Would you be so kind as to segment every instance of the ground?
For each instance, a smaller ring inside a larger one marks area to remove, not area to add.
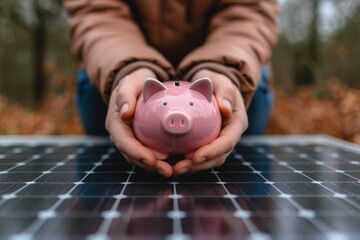
[[[276,100],[266,134],[326,134],[349,141],[360,144],[360,90],[347,87],[341,84],[337,81],[329,81],[325,85],[317,87],[307,87],[299,88],[291,93],[286,93],[280,89],[275,89]],[[43,107],[38,110],[34,111],[25,108],[20,105],[11,102],[4,97],[0,96],[0,135],[82,135],[84,133],[77,115],[75,109],[72,91],[66,91],[64,94],[49,96]]]

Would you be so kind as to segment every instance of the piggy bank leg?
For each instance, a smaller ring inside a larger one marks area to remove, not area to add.
[[[162,152],[156,151],[158,150],[150,149],[153,153],[155,155],[156,159],[163,160],[168,158],[169,154]]]

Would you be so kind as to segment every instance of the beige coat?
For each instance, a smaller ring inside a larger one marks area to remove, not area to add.
[[[229,77],[239,88],[248,106],[260,78],[262,65],[268,62],[278,36],[278,16],[279,8],[277,0],[128,0],[63,0],[70,17],[70,25],[72,40],[72,49],[85,67],[93,84],[99,89],[105,101],[108,101],[115,74],[121,77],[140,67],[147,67],[155,71],[158,77],[163,80],[169,79],[183,79],[188,80],[197,70],[205,68],[219,72]]]

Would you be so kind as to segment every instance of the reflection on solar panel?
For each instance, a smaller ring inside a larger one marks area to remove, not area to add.
[[[279,138],[254,138],[246,140],[239,144],[223,166],[197,174],[180,176],[167,179],[156,174],[150,174],[127,164],[113,146],[104,140],[92,141],[85,139],[53,139],[35,142],[31,139],[0,139],[0,238],[38,239],[72,238],[108,239],[121,237],[155,239],[159,238],[176,239],[202,238],[207,239],[231,239],[245,237],[257,239],[308,239],[312,238],[329,239],[354,239],[360,235],[360,149],[326,137],[288,138]]]

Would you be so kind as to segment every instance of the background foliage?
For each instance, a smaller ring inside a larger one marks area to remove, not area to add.
[[[356,0],[282,0],[282,9],[281,16],[282,34],[274,53],[272,64],[276,100],[268,130],[268,134],[282,134],[323,133],[360,143],[360,69],[359,65],[360,47],[360,2]],[[66,16],[61,0],[0,0],[0,115],[0,134],[83,134],[74,106],[75,77],[77,65],[70,53],[70,42]]]

